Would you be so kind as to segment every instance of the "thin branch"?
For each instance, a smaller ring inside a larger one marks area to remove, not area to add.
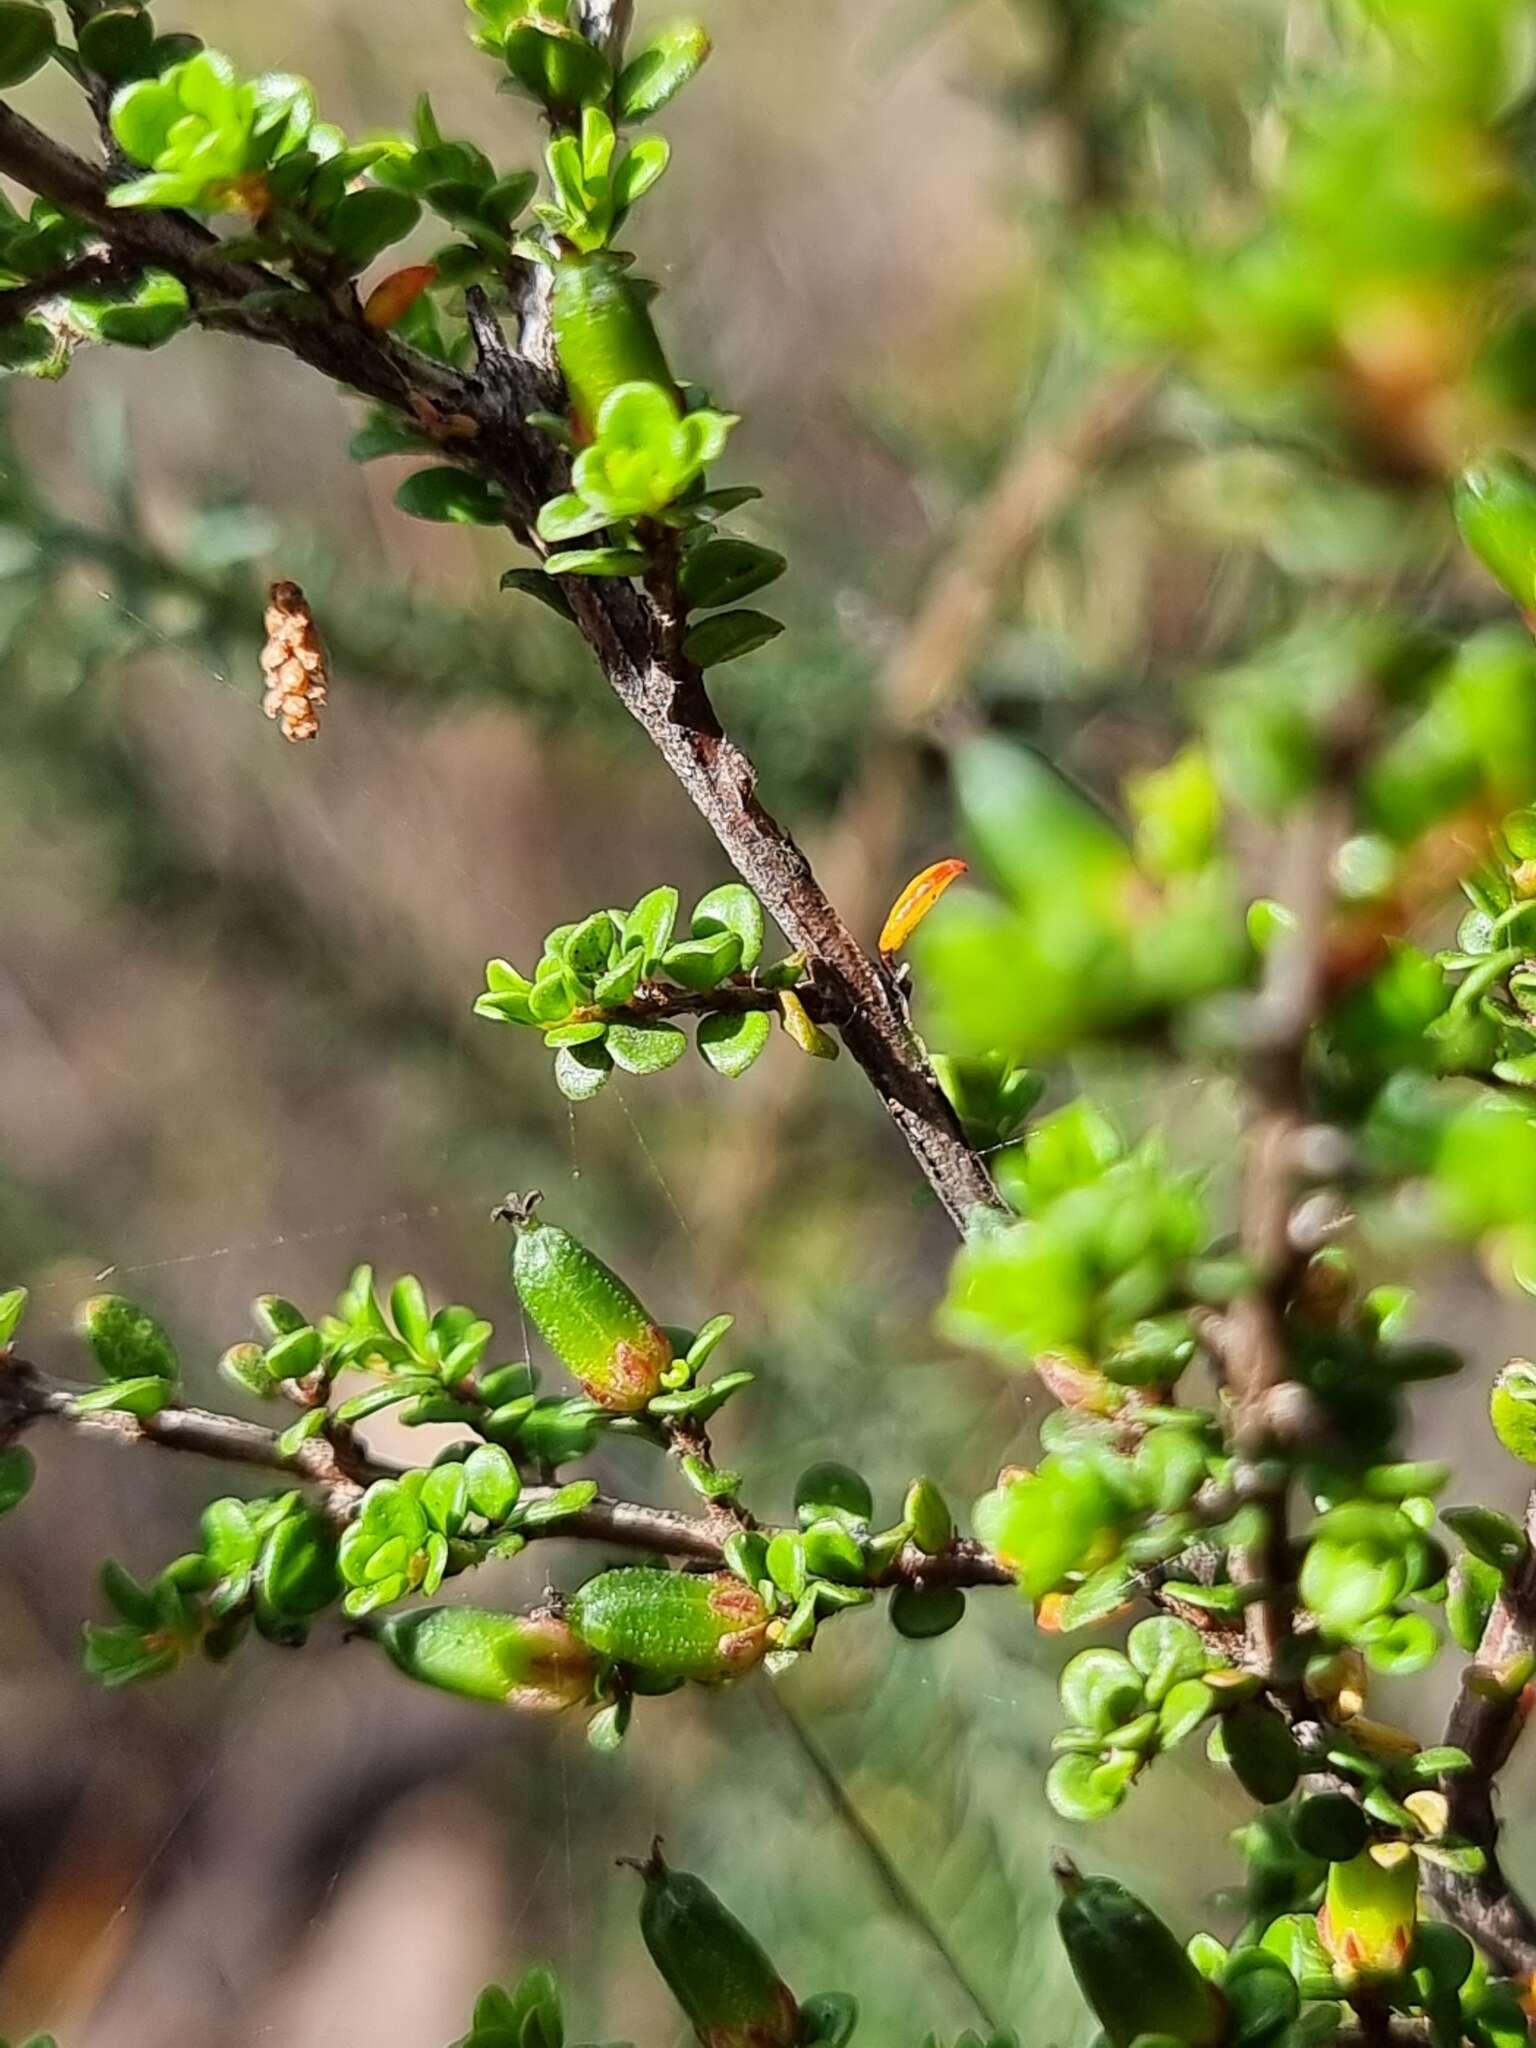
[[[780,1006],[780,993],[745,978],[723,982],[710,990],[697,992],[658,984],[642,984],[628,1003],[603,1007],[601,1015],[651,1021],[689,1015],[729,1014],[738,1015],[754,1012],[776,1012]],[[847,1019],[839,997],[819,982],[806,981],[795,984],[790,991],[815,1023],[841,1026]]]
[[[188,1452],[223,1462],[272,1471],[323,1487],[327,1511],[336,1521],[347,1521],[368,1484],[377,1479],[397,1476],[407,1468],[366,1455],[350,1437],[315,1436],[286,1453],[280,1446],[277,1431],[241,1419],[197,1408],[171,1406],[143,1419],[119,1410],[81,1412],[75,1405],[83,1391],[57,1382],[28,1361],[0,1351],[0,1445],[12,1440],[32,1424],[47,1418],[63,1422],[87,1436],[115,1442]]]
[[[940,556],[878,680],[874,694],[880,729],[815,858],[829,894],[854,932],[874,929],[902,876],[896,871],[919,777],[919,743],[961,699],[985,647],[1009,577],[1038,548],[1089,475],[1135,430],[1157,385],[1151,374],[1137,369],[1110,374],[1048,435],[1021,440]],[[738,1119],[699,1211],[719,1222],[712,1255],[719,1270],[733,1270],[757,1217],[774,1190],[788,1132],[810,1077],[794,1063],[783,1063]]]
[[[60,1383],[29,1362],[0,1351],[0,1446],[45,1419],[60,1422],[89,1436],[122,1445],[152,1446],[273,1472],[324,1488],[328,1514],[340,1524],[350,1520],[368,1484],[397,1477],[414,1468],[371,1454],[349,1437],[315,1436],[291,1451],[282,1450],[276,1430],[201,1408],[176,1406],[142,1420],[122,1411],[82,1412],[75,1406],[82,1391]],[[549,1525],[549,1535],[562,1539],[588,1540],[697,1563],[723,1564],[725,1545],[735,1526],[728,1518],[692,1516],[673,1510],[599,1496],[587,1506]],[[909,1545],[873,1583],[879,1586],[973,1587],[1013,1585],[1012,1573],[970,1541],[957,1541],[939,1556],[930,1556]],[[525,1486],[520,1499],[531,1506],[551,1499],[562,1489],[551,1484]],[[768,1539],[780,1531],[767,1526],[762,1532]]]
[[[989,2036],[1000,2032],[1000,2023],[956,1954],[947,1937],[850,1796],[831,1761],[802,1720],[774,1687],[759,1688],[758,1697],[769,1717],[777,1722],[816,1780],[837,1821],[851,1837],[876,1880],[902,1918],[914,1927],[983,2024]]]
[[[75,291],[92,290],[122,282],[136,274],[138,267],[109,252],[95,252],[78,258],[43,277],[0,290],[0,324],[15,321],[52,300]]]
[[[1443,1740],[1467,1752],[1472,1767],[1443,1779],[1441,1787],[1449,1803],[1449,1829],[1483,1851],[1485,1867],[1474,1876],[1432,1867],[1426,1874],[1426,1886],[1439,1909],[1473,1939],[1499,1971],[1525,1977],[1536,1971],[1536,1915],[1507,1879],[1498,1856],[1500,1824],[1495,1807],[1495,1783],[1523,1728],[1531,1700],[1520,1673],[1536,1655],[1536,1495],[1533,1491],[1526,1508],[1527,1552],[1510,1575],[1491,1613],[1473,1662],[1466,1668]]]
[[[1275,1453],[1274,1398],[1290,1374],[1285,1325],[1302,1262],[1292,1243],[1291,1218],[1299,1194],[1305,1135],[1310,1126],[1305,1078],[1305,1054],[1324,994],[1332,859],[1348,828],[1347,798],[1329,787],[1289,825],[1281,852],[1280,888],[1294,925],[1273,945],[1247,1034],[1247,1077],[1252,1107],[1244,1137],[1239,1206],[1239,1242],[1254,1282],[1221,1317],[1217,1347],[1234,1407],[1233,1441],[1246,1470],[1260,1478],[1254,1492],[1264,1518],[1264,1538],[1253,1552],[1234,1555],[1234,1577],[1269,1590],[1245,1609],[1249,1662],[1254,1670],[1280,1680],[1292,1621],[1286,1473],[1282,1463],[1271,1481],[1262,1480],[1263,1467]]]

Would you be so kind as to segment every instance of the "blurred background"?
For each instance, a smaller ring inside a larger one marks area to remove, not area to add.
[[[139,1297],[175,1330],[197,1399],[263,1290],[320,1311],[361,1258],[491,1316],[508,1358],[525,1342],[489,1207],[508,1187],[543,1187],[549,1213],[596,1245],[675,1324],[728,1308],[759,1386],[729,1413],[724,1453],[749,1440],[753,1507],[783,1516],[800,1466],[836,1454],[868,1471],[891,1514],[916,1469],[966,1503],[1031,1446],[1038,1397],[931,1336],[952,1239],[854,1070],[801,1061],[783,1044],[731,1089],[694,1064],[570,1109],[533,1038],[471,1017],[487,956],[528,963],[547,927],[667,880],[696,893],[725,875],[713,842],[602,688],[566,626],[495,584],[511,550],[491,534],[410,522],[390,502],[401,467],[348,461],[348,406],[280,355],[199,336],[153,356],[84,352],[62,388],[8,386],[0,461],[0,1228],[6,1281],[33,1289],[27,1349],[64,1376],[84,1369],[71,1309],[103,1282]],[[1147,166],[1193,215],[1241,218],[1266,146],[1266,88],[1318,10],[1277,0],[1181,0],[1113,11],[1064,0],[699,0],[718,54],[666,125],[676,156],[638,237],[679,365],[742,415],[729,471],[766,489],[740,528],[788,553],[783,639],[717,681],[721,710],[759,760],[766,800],[803,838],[866,941],[905,877],[952,846],[944,746],[985,725],[1029,736],[1093,788],[1168,753],[1178,684],[1285,617],[1290,579],[1345,551],[1390,581],[1397,539],[1372,502],[1293,502],[1284,547],[1254,542],[1277,478],[1200,437],[1097,348],[1078,312],[1080,239]],[[424,1692],[324,1630],[301,1658],[255,1644],[228,1666],[109,1696],[80,1675],[77,1640],[103,1556],[145,1573],[187,1545],[201,1505],[227,1474],[40,1434],[44,1476],[0,1537],[0,2034],[52,2028],[65,2048],[436,2048],[463,2030],[480,1983],[546,1957],[566,1976],[575,2038],[683,2039],[636,1937],[636,1880],[613,1865],[658,1833],[754,1924],[799,1992],[854,1991],[876,2044],[993,2019],[1065,2048],[1084,2028],[1050,1933],[1046,1847],[1063,1833],[1039,1794],[1063,1650],[999,1595],[938,1643],[904,1643],[874,1613],[850,1619],[784,1680],[643,1706],[622,1753],[594,1756],[578,1723],[527,1723]],[[403,124],[418,90],[507,163],[535,159],[536,126],[467,46],[457,0],[202,0],[184,22],[246,68],[301,68],[349,132]],[[1091,1851],[1178,1918],[1229,1877],[1222,1785],[1182,1754],[1095,1837]],[[272,575],[306,586],[335,672],[320,743],[286,748],[259,711],[262,591]],[[1198,1141],[1204,1104],[1133,1066],[1096,1077],[1143,1122],[1162,1106]],[[521,1602],[594,1566],[546,1543],[476,1593]],[[85,139],[62,79],[29,87],[28,110]],[[1458,1449],[1454,1394],[1429,1393],[1440,1454]],[[604,1452],[605,1483],[654,1485],[655,1471]],[[1462,1282],[1450,1275],[1436,1315],[1467,1334]],[[1491,1359],[1520,1341],[1514,1316],[1484,1333]],[[1470,1467],[1502,1506],[1517,1483]]]

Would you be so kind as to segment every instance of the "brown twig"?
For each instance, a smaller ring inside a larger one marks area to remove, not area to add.
[[[1498,1854],[1500,1824],[1495,1808],[1495,1785],[1528,1716],[1530,1699],[1521,1671],[1536,1654],[1536,1494],[1532,1492],[1525,1517],[1528,1546],[1520,1563],[1509,1575],[1491,1613],[1473,1662],[1467,1667],[1445,1731],[1444,1742],[1467,1752],[1472,1767],[1441,1780],[1449,1806],[1449,1830],[1483,1851],[1484,1868],[1472,1876],[1435,1867],[1427,1872],[1426,1885],[1438,1908],[1473,1939],[1499,1971],[1529,1977],[1536,1969],[1536,1915],[1506,1878]]]
[[[144,1419],[119,1411],[81,1412],[76,1405],[81,1391],[58,1382],[29,1362],[0,1352],[0,1446],[39,1422],[58,1421],[88,1436],[117,1444],[153,1446],[285,1475],[324,1488],[326,1510],[339,1524],[350,1520],[368,1484],[398,1477],[411,1468],[324,1435],[312,1437],[290,1452],[280,1448],[278,1433],[265,1426],[200,1408],[176,1406]],[[725,1544],[737,1524],[729,1517],[697,1515],[601,1496],[549,1526],[548,1534],[561,1539],[587,1540],[696,1563],[723,1564]],[[972,1542],[958,1541],[937,1557],[908,1546],[873,1583],[880,1586],[975,1587],[1012,1585],[1012,1574]],[[553,1498],[560,1489],[552,1485],[525,1486],[520,1499],[530,1506]]]
[[[1246,1076],[1251,1107],[1244,1136],[1239,1203],[1239,1242],[1253,1281],[1218,1321],[1215,1346],[1233,1405],[1233,1440],[1264,1519],[1264,1538],[1251,1552],[1234,1553],[1234,1577],[1266,1590],[1245,1609],[1248,1656],[1253,1669],[1281,1681],[1292,1618],[1287,1518],[1288,1479],[1282,1462],[1268,1478],[1265,1463],[1277,1449],[1273,1420],[1275,1396],[1290,1375],[1285,1325],[1302,1262],[1292,1242],[1291,1219],[1300,1189],[1304,1139],[1310,1124],[1303,1062],[1324,994],[1332,858],[1348,828],[1347,798],[1328,788],[1289,825],[1281,853],[1280,890],[1295,923],[1273,946],[1246,1033]]]
[[[88,291],[123,282],[135,275],[137,267],[108,252],[97,252],[82,256],[43,277],[0,290],[0,324],[18,320],[50,301],[75,291]]]
[[[794,946],[816,963],[846,1009],[842,1036],[955,1222],[997,1199],[984,1164],[966,1142],[918,1043],[890,973],[861,947],[819,884],[802,850],[757,799],[754,766],[719,725],[698,670],[668,653],[676,638],[676,620],[657,599],[618,579],[568,578],[564,585],[575,617],[613,691],[645,731],[714,832],[740,875],[756,890]],[[444,451],[504,491],[511,525],[530,541],[538,503],[564,486],[563,456],[526,421],[528,411],[550,400],[545,377],[511,350],[481,308],[474,326],[482,360],[470,378],[370,331],[348,308],[291,286],[259,265],[229,262],[208,230],[175,210],[112,209],[101,171],[48,137],[9,107],[0,106],[0,171],[96,224],[112,251],[169,269],[187,283],[198,322],[282,346],[311,366],[420,423],[421,406],[463,419],[474,427]]]
[[[1134,430],[1156,386],[1155,377],[1140,369],[1109,374],[1052,433],[1022,439],[940,557],[875,686],[880,729],[815,858],[829,894],[854,932],[873,931],[902,877],[897,871],[920,770],[919,743],[963,696],[990,633],[1007,579],[1037,549],[1087,477]],[[700,1202],[700,1213],[718,1220],[710,1251],[717,1270],[734,1270],[756,1218],[775,1187],[788,1134],[809,1077],[793,1063],[782,1063],[735,1124]]]

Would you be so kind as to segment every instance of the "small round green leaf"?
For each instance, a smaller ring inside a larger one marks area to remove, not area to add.
[[[647,1075],[662,1071],[676,1063],[688,1049],[686,1035],[675,1026],[662,1022],[633,1023],[615,1022],[609,1026],[605,1044],[614,1064],[625,1072],[636,1075]]]
[[[1259,1702],[1249,1700],[1225,1717],[1223,1725],[1228,1760],[1245,1790],[1260,1804],[1273,1804],[1290,1796],[1300,1772],[1300,1757],[1288,1727],[1280,1714]]]
[[[1365,1846],[1368,1830],[1366,1816],[1358,1803],[1343,1793],[1322,1792],[1303,1798],[1298,1804],[1292,1818],[1292,1829],[1297,1845],[1309,1855],[1328,1862],[1350,1861]]]
[[[1175,1681],[1201,1677],[1210,1662],[1202,1637],[1193,1625],[1174,1617],[1158,1616],[1148,1618],[1136,1624],[1127,1637],[1126,1650],[1131,1662],[1158,1697]]]
[[[492,1524],[504,1521],[517,1502],[521,1491],[521,1482],[515,1465],[509,1454],[500,1445],[480,1444],[466,1459],[463,1466],[470,1506]]]
[[[860,1522],[867,1522],[873,1514],[873,1497],[867,1481],[851,1467],[834,1461],[821,1461],[805,1469],[796,1483],[794,1501],[798,1518],[803,1528],[830,1515],[843,1515]]]
[[[1369,1637],[1361,1636],[1367,1662],[1373,1669],[1390,1675],[1409,1676],[1426,1670],[1434,1661],[1440,1646],[1440,1638],[1433,1624],[1422,1614],[1409,1614],[1393,1617],[1377,1630],[1372,1630]]]
[[[568,1100],[578,1102],[590,1100],[606,1085],[614,1064],[604,1039],[560,1047],[554,1063],[554,1074],[557,1087]]]
[[[765,920],[763,906],[753,891],[743,883],[726,883],[708,892],[695,906],[690,923],[693,938],[706,938],[722,933],[735,935],[741,946],[739,969],[748,973],[756,966],[761,955],[765,933]]]
[[[853,2038],[859,2012],[857,2001],[845,1994],[827,1993],[809,1999],[800,2008],[801,2031],[799,2037],[805,2048],[844,2048]]]
[[[1298,1579],[1302,1601],[1316,1614],[1323,1626],[1341,1635],[1350,1636],[1360,1625],[1391,1608],[1406,1586],[1408,1570],[1404,1553],[1372,1540],[1346,1541],[1330,1536],[1316,1538],[1309,1547]]]
[[[890,1618],[898,1633],[908,1638],[920,1640],[945,1634],[963,1620],[966,1604],[965,1592],[956,1587],[924,1587],[904,1584],[895,1589],[890,1600]]]
[[[1171,1686],[1158,1709],[1158,1744],[1163,1751],[1173,1748],[1203,1723],[1215,1708],[1215,1694],[1202,1680],[1193,1678],[1178,1681]]]
[[[708,992],[737,971],[742,959],[741,943],[734,934],[721,932],[705,937],[697,937],[682,941],[668,948],[660,963],[662,972],[679,985],[700,993]]]
[[[178,1359],[170,1338],[154,1318],[126,1297],[106,1294],[87,1299],[78,1312],[78,1327],[91,1348],[98,1368],[106,1379],[126,1381],[151,1376],[171,1382],[178,1373]]]
[[[696,1034],[697,1050],[716,1072],[729,1079],[739,1078],[752,1066],[767,1046],[772,1030],[770,1015],[764,1011],[746,1011],[738,1013],[716,1012],[701,1019]]]
[[[784,555],[741,539],[715,537],[705,540],[687,552],[679,574],[679,587],[690,608],[706,609],[737,604],[782,576],[787,566]]]
[[[1069,1661],[1060,1675],[1059,1691],[1062,1704],[1072,1724],[1102,1733],[1122,1723],[1141,1710],[1144,1683],[1126,1656],[1109,1648],[1094,1648],[1080,1652]]]
[[[507,509],[499,493],[483,481],[455,468],[437,467],[417,471],[402,481],[394,494],[397,507],[412,516],[439,523],[498,525],[506,523]]]
[[[583,106],[602,104],[611,90],[614,76],[606,58],[576,30],[561,30],[524,24],[509,28],[501,50],[511,78],[522,91],[552,110],[569,113]]]
[[[1262,1949],[1252,1948],[1236,1952],[1229,1962],[1221,1987],[1230,2018],[1232,2048],[1263,2048],[1283,2034],[1298,2015],[1301,2001],[1297,1983],[1280,1959]]]
[[[1048,1772],[1045,1789],[1048,1802],[1056,1813],[1068,1821],[1087,1823],[1105,1818],[1121,1804],[1139,1758],[1104,1763],[1091,1754],[1073,1754],[1059,1757]]]
[[[82,23],[77,34],[77,49],[85,66],[115,85],[149,71],[155,30],[147,9],[137,5],[108,6]]]
[[[373,185],[346,194],[328,214],[321,229],[351,271],[361,271],[381,253],[410,232],[420,219],[420,204],[408,194]]]

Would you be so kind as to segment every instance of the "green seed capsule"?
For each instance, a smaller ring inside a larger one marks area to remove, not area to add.
[[[416,1680],[459,1695],[524,1710],[557,1711],[588,1699],[595,1674],[594,1659],[564,1622],[549,1614],[519,1615],[466,1607],[423,1608],[383,1623],[377,1634],[387,1653],[401,1670]]]
[[[752,1668],[766,1652],[770,1612],[756,1592],[730,1573],[699,1575],[628,1566],[600,1574],[577,1589],[567,1605],[566,1618],[577,1637],[601,1655],[655,1677],[723,1684]]]
[[[635,1413],[661,1390],[662,1374],[673,1359],[672,1343],[624,1282],[578,1240],[533,1214],[539,1196],[509,1197],[496,1214],[516,1227],[511,1271],[516,1290],[542,1338],[597,1405],[616,1413]]]
[[[1170,1929],[1138,1899],[1113,1879],[1082,1876],[1064,1856],[1056,1862],[1054,1873],[1063,1895],[1058,1911],[1058,1926],[1075,1978],[1113,2048],[1128,2048],[1139,2035],[1166,2034],[1195,2048],[1212,2048],[1224,2036],[1226,2017],[1224,2001],[1194,1966]]]
[[[1368,1847],[1348,1861],[1330,1863],[1325,1899],[1317,1921],[1320,1938],[1336,1965],[1353,1976],[1394,1975],[1404,1967],[1413,1948],[1417,1918],[1418,1862],[1404,1844],[1377,1845],[1388,1860],[1383,1863]]]
[[[565,255],[555,265],[551,304],[551,320],[557,358],[567,386],[580,438],[590,441],[604,400],[621,385],[637,382],[659,385],[666,392],[675,393],[675,382],[644,300],[610,251]]]
[[[656,1843],[645,1863],[636,1865],[646,1882],[640,1917],[642,1936],[654,1963],[691,2024],[702,2048],[792,2048],[801,2039],[801,2018],[797,2000],[760,1944],[698,1877],[668,1868]]]

